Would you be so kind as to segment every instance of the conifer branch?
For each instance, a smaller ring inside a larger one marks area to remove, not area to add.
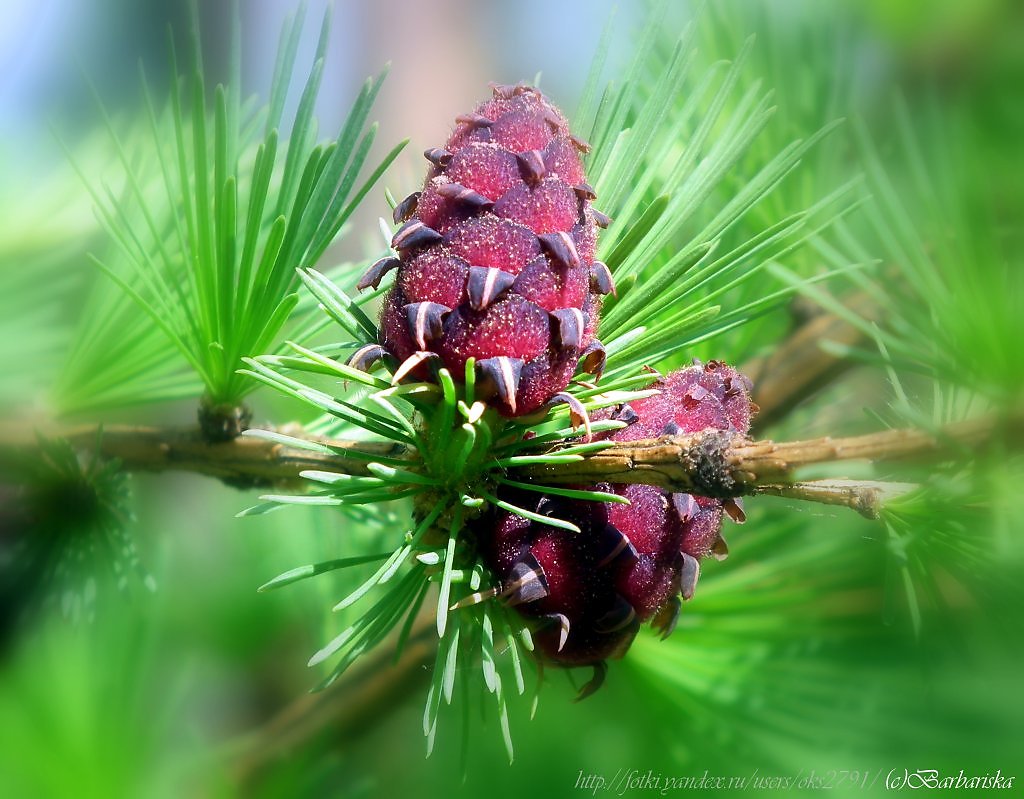
[[[794,477],[798,470],[809,465],[851,460],[885,461],[902,460],[969,460],[979,446],[996,437],[1021,439],[1024,428],[1024,411],[1001,417],[987,416],[946,426],[935,433],[911,429],[897,429],[859,436],[776,442],[768,440],[751,441],[732,434],[712,431],[613,444],[601,451],[584,454],[575,462],[531,465],[518,469],[520,477],[553,484],[645,483],[666,489],[719,497],[770,494],[851,507],[868,516],[876,513],[879,500],[903,484],[830,481],[800,482]],[[216,477],[235,487],[301,486],[303,470],[316,470],[358,475],[368,475],[366,464],[376,458],[412,457],[401,445],[392,443],[310,439],[326,445],[331,451],[321,453],[295,449],[278,442],[244,436],[223,444],[205,442],[198,428],[117,426],[99,430],[94,427],[47,432],[67,439],[76,447],[119,460],[126,470],[152,472],[179,470]],[[35,441],[23,427],[0,435],[0,464],[9,460],[12,453],[35,447]]]
[[[780,493],[776,487],[781,484],[793,487],[795,473],[804,466],[850,460],[886,461],[923,459],[970,459],[975,450],[995,435],[1019,438],[1024,431],[1024,412],[999,419],[988,416],[948,425],[933,434],[922,430],[897,429],[859,436],[834,438],[830,437],[787,442],[749,441],[734,435],[713,431],[632,442],[587,455],[578,462],[555,465],[539,464],[523,469],[525,475],[543,481],[561,483],[611,482],[616,483],[646,483],[674,491],[686,491],[705,496],[725,497],[758,493]],[[786,495],[806,499],[837,496],[834,491],[790,490]]]
[[[400,655],[396,657],[393,647],[384,645],[371,652],[342,679],[321,692],[307,693],[291,701],[259,727],[232,741],[221,752],[240,786],[252,784],[267,765],[305,747],[326,730],[330,730],[330,746],[338,747],[359,737],[423,686],[430,676],[429,667],[437,650],[437,637],[433,614],[423,614],[417,621]]]
[[[862,344],[867,338],[863,330],[837,315],[815,306],[798,305],[794,310],[801,310],[802,321],[770,354],[744,364],[740,370],[754,383],[753,398],[760,410],[753,421],[754,430],[763,430],[783,419],[802,402],[835,380],[856,364],[853,360],[837,357],[820,345],[827,340],[849,348]],[[858,293],[842,302],[850,311],[869,321],[876,320],[880,310],[865,293]]]
[[[910,492],[918,486],[911,483],[830,479],[784,484],[772,484],[759,486],[755,493],[759,495],[770,495],[822,504],[847,507],[870,519],[878,519],[885,500]]]
[[[291,448],[275,442],[242,436],[226,442],[210,443],[197,426],[166,427],[105,426],[43,431],[44,436],[65,438],[79,449],[98,452],[100,456],[119,460],[126,471],[141,472],[185,471],[217,478],[238,488],[277,486],[295,488],[307,483],[300,475],[305,470],[325,470],[357,475],[369,475],[365,464],[375,458],[401,458],[405,451],[401,445],[389,442],[331,441],[332,454],[324,454]],[[16,427],[0,435],[0,464],[4,463],[12,451],[24,450],[35,445],[34,431]],[[363,458],[346,456],[347,451],[358,451]]]

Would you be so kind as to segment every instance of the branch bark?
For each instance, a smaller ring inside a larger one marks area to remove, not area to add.
[[[218,478],[238,488],[261,487],[297,487],[305,484],[299,473],[306,470],[324,470],[367,476],[366,459],[403,456],[406,452],[401,445],[385,442],[329,441],[337,454],[323,454],[287,447],[281,444],[244,436],[225,442],[211,443],[204,438],[198,426],[177,427],[91,426],[60,430],[45,430],[44,435],[65,438],[77,448],[120,460],[126,470],[142,472],[184,471]],[[33,448],[35,441],[34,431],[19,427],[0,434],[0,449],[23,450]],[[346,456],[348,451],[358,451],[362,457]],[[299,429],[282,432],[300,433]]]
[[[522,470],[523,474],[534,479],[556,483],[646,483],[674,491],[685,491],[707,496],[725,497],[757,493],[761,487],[795,482],[794,473],[803,467],[821,463],[853,460],[886,461],[927,458],[932,461],[955,456],[967,460],[976,448],[997,433],[1019,437],[1024,429],[1024,412],[1006,418],[984,417],[948,425],[935,434],[913,429],[899,429],[859,436],[839,438],[828,437],[787,442],[752,441],[714,431],[632,442],[590,454],[578,462],[554,465],[533,465]]]
[[[757,495],[769,495],[849,508],[870,519],[877,519],[886,500],[909,492],[918,486],[910,483],[844,480],[820,480],[783,484],[772,484],[759,486],[756,490]]]
[[[950,425],[935,433],[909,429],[890,430],[868,435],[783,442],[753,441],[715,431],[614,444],[607,449],[582,456],[577,462],[533,465],[519,468],[516,473],[528,479],[555,484],[644,483],[670,490],[722,497],[767,493],[862,508],[871,506],[870,496],[878,497],[879,484],[805,484],[800,490],[795,473],[805,465],[852,460],[886,461],[912,459],[969,459],[977,447],[995,436],[1020,438],[1024,427],[1024,410],[1006,417],[983,417]],[[86,451],[99,447],[100,456],[119,459],[127,470],[155,472],[181,470],[216,477],[237,487],[302,486],[301,472],[309,469],[364,475],[367,461],[380,457],[411,457],[406,450],[397,444],[318,439],[332,447],[334,453],[324,454],[294,449],[279,443],[244,436],[229,442],[212,444],[204,441],[197,428],[109,427],[100,432],[95,428],[55,431]],[[0,437],[0,451],[34,446],[28,431],[20,430]]]

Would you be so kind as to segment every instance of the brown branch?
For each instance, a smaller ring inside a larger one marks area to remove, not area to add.
[[[762,430],[781,420],[802,402],[832,382],[856,364],[849,359],[839,358],[823,349],[820,343],[828,341],[851,347],[864,343],[868,339],[862,330],[839,317],[814,306],[818,312],[800,314],[806,319],[768,355],[744,364],[741,371],[751,379],[754,385],[753,398],[760,410],[754,420],[755,430]],[[879,315],[879,308],[866,294],[858,293],[844,300],[844,304],[852,311],[868,321],[875,321]]]
[[[296,487],[304,483],[299,473],[306,470],[325,470],[365,476],[367,458],[402,457],[406,452],[401,445],[385,442],[329,441],[335,453],[327,454],[292,448],[275,442],[243,436],[227,442],[209,443],[197,427],[158,427],[104,426],[101,431],[94,427],[42,431],[45,435],[65,438],[82,450],[95,451],[99,442],[98,454],[105,458],[118,458],[127,470],[149,472],[184,471],[218,478],[239,488],[267,486]],[[33,430],[20,427],[0,432],[0,440],[4,449],[23,450],[34,446],[35,434]],[[347,456],[348,451],[358,451],[363,458]],[[301,434],[299,430],[285,432]]]
[[[949,425],[935,435],[919,430],[903,429],[845,438],[828,437],[793,442],[749,441],[714,431],[621,444],[589,455],[574,463],[532,465],[522,471],[532,479],[557,483],[644,483],[659,486],[667,490],[693,492],[703,496],[732,496],[755,493],[763,486],[794,482],[794,474],[798,469],[813,464],[851,460],[886,461],[926,458],[930,460],[952,457],[969,458],[972,449],[988,440],[997,432],[1019,437],[1024,429],[1024,412],[1000,421],[986,417]]]
[[[877,519],[885,501],[915,489],[916,484],[889,482],[845,480],[830,480],[832,479],[784,484],[772,484],[759,486],[754,493],[758,495],[770,495],[850,508],[869,519]]]
[[[395,659],[394,636],[361,659],[338,681],[322,692],[305,694],[291,701],[261,726],[230,742],[219,753],[229,764],[239,785],[251,784],[268,764],[302,748],[326,730],[330,731],[333,746],[358,737],[390,711],[402,705],[405,699],[421,689],[430,677],[429,667],[435,658],[438,640],[434,613],[423,612],[417,619],[400,657]]]
[[[561,484],[646,483],[667,489],[721,497],[774,492],[763,488],[794,483],[796,470],[812,464],[850,460],[969,458],[972,449],[995,436],[1020,435],[1024,427],[1024,411],[1004,418],[985,417],[950,425],[934,435],[920,430],[892,430],[861,436],[785,442],[753,441],[714,431],[617,444],[569,463],[531,465],[517,469],[518,474],[529,479]],[[158,428],[110,427],[98,439],[95,427],[58,433],[88,451],[98,444],[101,456],[120,459],[128,471],[182,470],[216,477],[237,486],[301,485],[300,472],[311,469],[365,475],[367,459],[409,456],[399,444],[323,440],[334,450],[330,453],[307,452],[262,439],[244,436],[228,443],[204,442],[197,428]],[[846,505],[854,501],[838,502],[834,491],[806,490],[802,493],[791,487],[785,495]],[[30,431],[20,430],[0,437],[5,449],[34,446]],[[359,458],[346,453],[360,452]]]

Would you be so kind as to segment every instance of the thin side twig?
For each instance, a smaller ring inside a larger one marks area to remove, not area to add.
[[[759,486],[756,490],[756,495],[767,495],[838,506],[847,507],[870,519],[877,519],[886,500],[910,492],[919,486],[909,483],[831,479],[783,484],[771,484]]]

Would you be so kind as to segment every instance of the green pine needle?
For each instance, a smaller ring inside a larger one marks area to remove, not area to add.
[[[338,136],[325,144],[315,144],[313,109],[321,81],[329,18],[323,20],[319,44],[292,123],[289,142],[279,144],[279,126],[302,27],[301,16],[285,25],[268,109],[244,117],[235,85],[220,86],[209,95],[199,54],[201,47],[197,25],[191,30],[191,62],[181,78],[182,90],[172,92],[169,113],[159,113],[144,83],[152,143],[159,169],[155,178],[140,173],[108,118],[108,130],[120,156],[129,189],[119,197],[89,185],[104,224],[124,253],[124,269],[104,261],[100,266],[151,318],[191,365],[214,404],[236,404],[260,382],[238,367],[242,357],[276,348],[283,329],[297,316],[297,272],[317,263],[365,196],[405,145],[401,143],[374,166],[366,163],[377,129],[366,122],[385,75],[366,81]],[[344,315],[359,324],[363,336],[376,332],[358,306],[349,302]],[[263,138],[255,139],[256,121],[266,114]]]

